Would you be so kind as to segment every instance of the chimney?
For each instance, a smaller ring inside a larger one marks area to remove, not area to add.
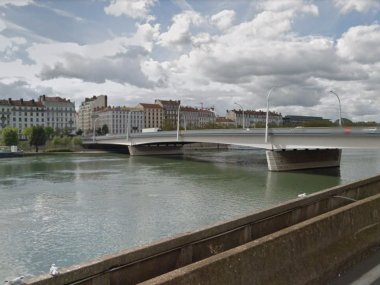
[[[20,99],[21,104],[25,103],[24,102],[23,98]]]
[[[10,104],[12,103],[12,99],[10,98],[8,98],[9,105]]]

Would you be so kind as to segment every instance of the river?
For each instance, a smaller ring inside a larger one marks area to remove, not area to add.
[[[123,154],[61,154],[34,156],[0,160],[0,282],[8,277],[35,275],[47,272],[53,262],[60,267],[67,266],[130,247],[146,244],[157,239],[200,228],[275,205],[294,198],[301,193],[309,193],[375,175],[380,173],[380,150],[344,150],[340,169],[279,173],[267,171],[265,154],[262,150],[194,151],[184,156],[162,157],[133,157]]]

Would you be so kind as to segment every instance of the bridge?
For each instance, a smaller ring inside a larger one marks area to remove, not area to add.
[[[191,143],[215,143],[265,149],[269,171],[280,171],[313,168],[330,167],[340,166],[341,150],[345,148],[370,149],[380,149],[380,129],[376,128],[271,128],[268,132],[266,141],[266,129],[217,129],[181,131],[165,131],[146,133],[139,133],[119,135],[88,137],[83,140],[83,145],[92,145],[127,146],[131,155],[183,154],[183,145]]]

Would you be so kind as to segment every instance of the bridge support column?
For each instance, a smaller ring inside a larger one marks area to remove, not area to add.
[[[183,153],[183,145],[137,145],[133,146],[128,146],[130,156],[152,155],[182,155]]]
[[[340,149],[315,149],[311,150],[307,149],[301,150],[293,149],[295,150],[270,150],[266,151],[267,162],[268,164],[268,169],[271,171],[283,171],[318,168],[337,167],[341,166],[340,165],[341,153],[343,151]]]

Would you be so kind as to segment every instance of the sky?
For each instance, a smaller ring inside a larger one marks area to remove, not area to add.
[[[227,109],[266,110],[268,91],[273,88],[269,98],[270,110],[280,112],[284,115],[299,115],[320,116],[334,120],[339,117],[338,97],[328,91],[334,90],[341,102],[342,116],[355,121],[380,121],[380,0],[234,0],[64,0],[0,0],[0,99],[32,99],[42,95],[63,97],[74,101],[77,109],[85,97],[104,94],[108,95],[109,106],[134,106],[140,103],[151,103],[156,99],[181,100],[181,104],[196,107],[214,107],[218,115],[224,116]]]

